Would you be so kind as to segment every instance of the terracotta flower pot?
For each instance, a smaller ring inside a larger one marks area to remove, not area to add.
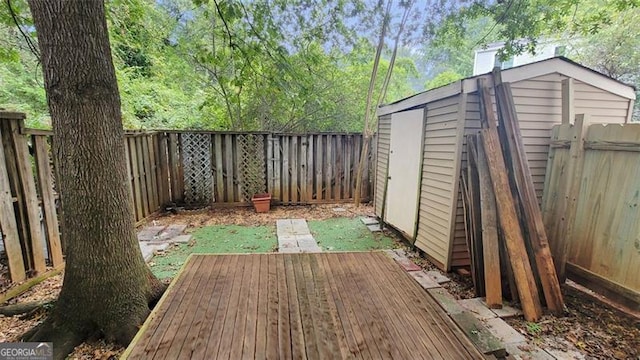
[[[262,193],[264,194],[255,194],[252,198],[251,200],[254,206],[256,212],[260,213],[263,212],[267,212],[271,209],[270,208],[271,195],[267,193]]]

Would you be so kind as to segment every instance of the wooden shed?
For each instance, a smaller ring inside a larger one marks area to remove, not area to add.
[[[477,78],[484,77],[492,86],[490,73],[468,78],[382,106],[378,110],[377,148],[374,204],[376,214],[383,222],[399,231],[426,254],[428,258],[443,270],[469,265],[462,202],[459,188],[460,170],[466,168],[465,135],[480,130]],[[558,57],[521,66],[502,71],[502,80],[511,84],[528,160],[538,197],[542,198],[552,126],[573,118],[573,114],[589,114],[591,123],[625,123],[631,120],[635,98],[634,88],[567,59]]]

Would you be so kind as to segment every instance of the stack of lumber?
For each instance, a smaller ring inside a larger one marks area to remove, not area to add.
[[[471,270],[476,292],[480,296],[486,296],[487,306],[495,308],[502,307],[503,293],[513,300],[520,300],[525,318],[529,321],[536,321],[542,316],[542,302],[546,304],[551,313],[558,315],[564,311],[564,304],[542,219],[541,213],[526,155],[511,91],[510,84],[501,82],[500,75],[496,70],[493,75],[497,114],[493,107],[491,92],[484,79],[478,80],[482,129],[479,133],[467,136],[467,169],[461,180],[467,232],[467,239],[471,261]]]

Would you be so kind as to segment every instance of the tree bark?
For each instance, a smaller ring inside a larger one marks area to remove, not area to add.
[[[64,219],[63,241],[66,245],[66,267],[63,285],[59,298],[49,317],[32,337],[31,341],[54,341],[54,358],[63,358],[78,344],[91,335],[97,334],[124,345],[128,344],[149,312],[149,304],[158,296],[159,282],[151,273],[144,261],[136,239],[126,165],[125,148],[120,106],[120,100],[108,36],[104,4],[100,1],[29,0],[41,51],[46,93],[54,132],[53,150],[59,173],[58,181]]]

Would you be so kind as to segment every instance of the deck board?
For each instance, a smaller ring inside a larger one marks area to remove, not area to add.
[[[192,255],[169,288],[123,356],[132,359],[339,359],[479,359],[484,358],[432,298],[392,260],[380,252],[365,253],[261,254],[233,255]]]

